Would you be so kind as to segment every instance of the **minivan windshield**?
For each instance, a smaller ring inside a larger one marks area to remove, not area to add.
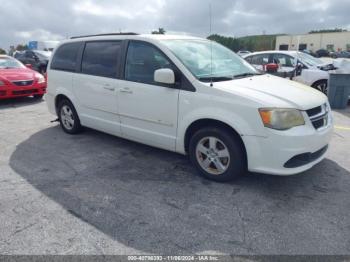
[[[256,69],[229,49],[217,43],[206,40],[195,39],[186,40],[183,39],[179,40],[164,40],[161,42],[167,46],[173,53],[187,68],[196,78],[203,82],[233,80],[231,79],[246,77],[259,74]]]

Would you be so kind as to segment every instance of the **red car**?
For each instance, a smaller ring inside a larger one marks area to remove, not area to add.
[[[13,58],[8,56],[0,55],[0,100],[10,98],[23,97],[32,96],[37,99],[41,99],[46,92],[46,86],[47,86],[45,77],[37,72],[29,68],[30,66],[27,67],[17,60]]]

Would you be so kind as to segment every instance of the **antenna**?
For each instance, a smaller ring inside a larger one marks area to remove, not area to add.
[[[210,65],[210,86],[213,87],[213,53],[212,40],[210,39],[211,58]],[[210,37],[212,34],[212,3],[211,1],[209,5],[210,19]]]

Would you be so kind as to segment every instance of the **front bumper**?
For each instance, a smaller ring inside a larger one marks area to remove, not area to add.
[[[34,84],[30,86],[1,86],[0,89],[0,100],[2,99],[6,99],[20,97],[24,97],[36,95],[44,95],[46,92],[46,83],[42,84]]]
[[[253,172],[276,175],[292,175],[304,172],[323,160],[324,159],[331,139],[333,128],[333,121],[330,113],[329,125],[321,130],[317,130],[311,125],[300,126],[287,131],[283,131],[269,130],[269,137],[245,136],[243,138],[246,148],[248,160],[248,170]]]

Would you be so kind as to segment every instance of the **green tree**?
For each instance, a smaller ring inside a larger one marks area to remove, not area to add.
[[[215,41],[227,47],[233,51],[236,52],[240,50],[257,51],[274,50],[275,48],[276,39],[276,35],[265,35],[249,36],[237,38],[223,36],[216,34],[213,35],[209,36],[208,39]]]
[[[6,55],[6,51],[4,49],[0,48],[0,55]]]
[[[17,44],[16,50],[19,51],[23,51],[28,50],[28,45],[19,44],[18,46]]]
[[[160,34],[164,35],[166,32],[167,31],[163,28],[159,28],[158,30],[152,31],[152,34]]]

